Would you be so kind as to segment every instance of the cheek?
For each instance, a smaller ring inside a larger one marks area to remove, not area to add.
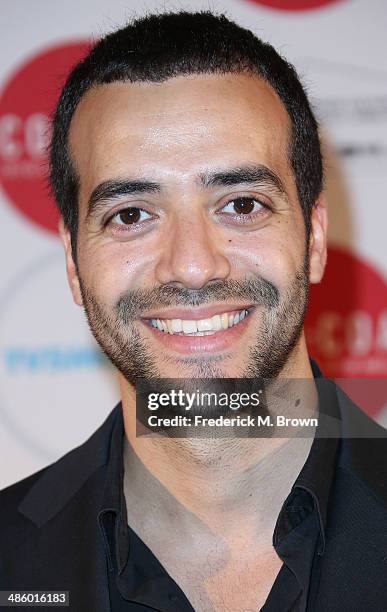
[[[90,242],[79,252],[79,267],[82,280],[94,294],[104,303],[115,304],[118,298],[129,289],[135,289],[144,288],[145,284],[149,287],[153,277],[153,269],[155,265],[154,249],[148,249],[135,243],[123,242],[113,242],[95,245]]]
[[[258,275],[270,281],[281,290],[287,287],[290,281],[303,264],[304,256],[303,238],[292,238],[269,231],[244,234],[243,240],[232,240],[229,258],[232,262],[232,267],[238,277],[252,275]]]

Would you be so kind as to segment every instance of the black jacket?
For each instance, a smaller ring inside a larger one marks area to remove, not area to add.
[[[115,422],[121,410],[120,403],[110,414],[103,424],[85,443],[71,451],[51,465],[0,492],[0,590],[70,590],[70,609],[79,612],[106,612],[110,610],[105,549],[95,519],[105,487],[110,440]],[[340,391],[339,399],[343,436],[341,440],[337,466],[328,506],[335,509],[328,513],[325,550],[322,559],[320,580],[314,604],[316,612],[387,612],[387,431],[370,419]]]

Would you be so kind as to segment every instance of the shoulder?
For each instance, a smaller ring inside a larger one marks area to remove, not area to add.
[[[33,533],[40,527],[56,515],[74,496],[100,467],[106,463],[112,428],[119,414],[119,406],[115,407],[101,426],[82,444],[66,453],[56,461],[27,477],[7,487],[0,491],[0,549],[9,546]]]
[[[312,367],[320,399],[324,405],[324,412],[328,426],[326,437],[340,437],[337,461],[337,470],[352,477],[352,482],[360,484],[365,495],[369,498],[369,494],[387,509],[387,429],[376,422],[359,406],[353,401],[340,385],[340,380],[324,378],[317,364],[311,359]],[[367,385],[366,378],[363,385]]]
[[[338,388],[337,395],[340,409],[342,432],[341,450],[339,464],[342,469],[351,473],[361,482],[383,503],[387,506],[387,430],[372,419],[344,393],[342,389]]]
[[[46,466],[40,470],[26,477],[19,481],[8,486],[0,491],[0,517],[9,514],[12,510],[16,510],[20,502],[35,483],[51,466]]]
[[[28,520],[23,514],[19,512],[18,508],[23,499],[46,472],[50,466],[46,467],[19,481],[5,488],[0,491],[0,549],[4,551],[10,547],[17,545],[18,540],[23,539],[34,532],[36,528],[32,521]]]

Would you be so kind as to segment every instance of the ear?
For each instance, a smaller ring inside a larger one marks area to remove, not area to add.
[[[309,274],[309,283],[318,283],[322,280],[327,260],[327,239],[328,219],[327,202],[324,196],[321,195],[313,207],[311,215],[311,228],[309,240],[310,269]]]
[[[58,227],[61,240],[64,247],[66,263],[66,268],[68,281],[73,297],[74,302],[79,306],[83,306],[83,302],[82,298],[77,270],[72,256],[71,239],[70,232],[64,223],[63,218],[61,218]]]

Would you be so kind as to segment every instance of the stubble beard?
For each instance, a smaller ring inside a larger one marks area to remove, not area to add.
[[[240,294],[255,296],[260,293],[263,305],[261,321],[256,335],[256,339],[249,351],[246,363],[241,369],[238,378],[260,378],[269,379],[276,378],[288,361],[301,335],[308,299],[309,257],[306,249],[304,261],[281,299],[277,288],[264,279],[240,282],[239,287],[239,296],[236,292],[239,284],[235,281],[231,284],[224,283],[224,287],[232,287],[232,294],[218,285],[209,286],[206,295],[200,296],[201,291],[195,291],[187,298],[189,290],[161,289],[158,298],[153,298],[150,292],[131,292],[121,297],[113,311],[100,302],[79,276],[80,285],[85,311],[91,331],[102,350],[111,362],[130,384],[135,386],[138,378],[150,379],[155,378],[226,378],[231,375],[217,362],[228,363],[226,358],[211,356],[189,357],[182,359],[185,375],[179,375],[177,360],[164,352],[162,359],[166,370],[173,372],[173,376],[166,376],[164,371],[158,367],[154,349],[146,338],[141,335],[133,322],[135,318],[134,313],[140,313],[146,303],[156,307],[162,294],[162,305],[180,306],[190,304],[195,305],[212,301],[217,301],[222,294],[224,300],[240,298]],[[184,297],[184,300],[176,300],[177,296]]]

